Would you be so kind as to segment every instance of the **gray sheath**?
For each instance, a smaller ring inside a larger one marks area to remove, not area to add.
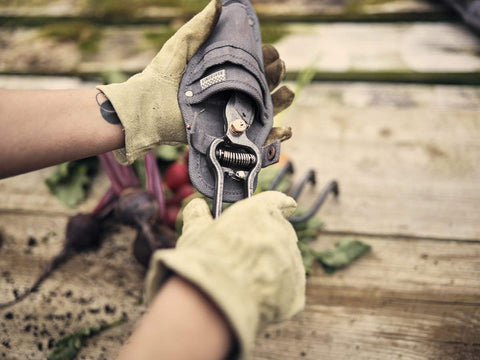
[[[178,98],[187,131],[187,138],[190,146],[189,163],[189,172],[192,183],[197,190],[218,202],[224,201],[233,202],[252,195],[257,183],[257,176],[260,169],[278,161],[280,150],[279,142],[263,147],[265,141],[273,125],[273,106],[264,71],[259,23],[253,8],[248,0],[224,0],[220,18],[212,34],[192,58],[188,64],[180,84]]]
[[[462,17],[465,22],[478,32],[480,32],[480,0],[446,0],[444,1],[457,11]]]

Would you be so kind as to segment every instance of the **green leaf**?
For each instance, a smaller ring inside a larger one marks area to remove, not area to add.
[[[86,198],[87,192],[91,184],[92,178],[98,167],[98,162],[96,158],[88,158],[71,162],[60,164],[52,175],[45,180],[45,182],[51,193],[66,205],[70,207],[74,207],[81,203]]]
[[[340,268],[342,268],[350,264],[361,256],[368,252],[371,248],[370,245],[361,242],[356,240],[347,239],[343,239],[336,244],[334,249],[320,252],[317,252],[316,255],[317,260],[322,264],[327,272],[332,272]]]
[[[293,226],[297,234],[297,236],[300,242],[307,243],[317,238],[324,226],[324,222],[316,216],[313,217],[304,222],[298,223],[294,223]],[[303,215],[306,211],[299,207],[296,212],[294,216],[299,216]]]
[[[155,153],[156,157],[164,161],[174,161],[178,159],[185,151],[187,146],[183,145],[174,146],[166,145],[160,145],[155,149]]]
[[[272,165],[261,170],[258,176],[258,183],[256,192],[258,193],[269,190],[275,178],[276,178],[282,167],[276,165]],[[288,192],[291,186],[291,177],[288,173],[281,181],[279,185],[277,186],[277,190],[281,192]]]
[[[298,246],[300,250],[306,274],[309,275],[312,271],[313,265],[316,259],[315,255],[315,251],[302,242],[297,242]]]
[[[108,70],[104,71],[101,75],[102,79],[103,84],[117,83],[121,83],[127,80],[129,77],[127,74],[116,69],[110,69],[112,70]]]
[[[87,339],[92,337],[100,333],[105,330],[121,324],[127,320],[126,313],[122,317],[111,323],[103,324],[97,327],[84,328],[72,334],[67,335],[57,340],[53,344],[53,350],[47,355],[47,360],[74,360]]]

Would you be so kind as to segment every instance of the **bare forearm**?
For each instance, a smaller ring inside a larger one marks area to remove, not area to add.
[[[201,292],[184,280],[175,276],[168,280],[153,302],[148,312],[141,321],[131,337],[121,351],[116,360],[136,359],[141,360],[161,359],[182,360],[220,360],[226,357],[232,345],[232,336],[226,321],[216,308]]]
[[[122,147],[124,143],[124,138],[121,125],[113,125],[102,119],[96,99],[97,90],[92,89],[84,90],[38,91],[6,90],[0,90],[0,178],[11,176],[68,161],[99,154]]]

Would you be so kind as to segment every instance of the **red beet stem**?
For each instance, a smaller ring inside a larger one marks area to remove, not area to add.
[[[140,182],[132,166],[124,166],[117,163],[116,162],[116,167],[117,165],[121,176],[121,178],[124,188],[135,187],[140,187]]]
[[[108,152],[99,156],[102,166],[105,170],[108,176],[117,195],[119,195],[122,191],[124,189],[132,187],[139,187],[140,183],[138,178],[134,170],[131,166],[124,166],[119,164],[115,159],[113,152]]]
[[[104,154],[102,154],[98,156],[101,164],[107,175],[111,183],[111,185],[117,195],[118,195],[122,192],[123,188],[122,184],[119,179],[116,172],[114,167],[111,163],[110,159],[107,155],[108,153]]]
[[[111,186],[104,195],[99,202],[95,208],[92,212],[92,214],[100,220],[106,217],[113,209],[115,205],[117,198],[116,193],[112,186]]]
[[[111,169],[115,175],[115,177],[123,189],[127,188],[126,187],[126,181],[123,179],[121,166],[116,160],[113,153],[111,152],[110,152],[105,154],[106,158],[108,159],[109,165]]]
[[[159,219],[165,219],[166,207],[164,193],[160,172],[157,164],[155,156],[152,151],[145,155],[145,163],[146,175],[147,189],[154,194],[159,206],[158,211]]]

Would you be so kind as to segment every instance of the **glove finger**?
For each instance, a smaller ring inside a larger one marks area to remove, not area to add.
[[[212,0],[204,9],[183,26],[166,42],[156,58],[152,61],[152,65],[160,67],[162,71],[167,72],[171,75],[180,74],[184,71],[186,64],[197,51],[198,49],[208,37],[215,26],[221,13],[222,4],[222,0]]]
[[[280,58],[279,54],[276,48],[269,44],[267,44],[262,46],[263,57],[264,61],[264,67],[266,68],[275,61]]]
[[[292,198],[283,193],[276,191],[265,191],[254,196],[244,201],[250,201],[250,204],[256,206],[266,206],[269,208],[278,209],[285,218],[292,216],[295,212],[297,205],[296,201]]]
[[[292,103],[295,97],[295,95],[287,86],[283,86],[273,93],[272,94],[272,99],[274,110],[274,115],[276,115],[284,110],[289,107]]]
[[[282,142],[288,140],[292,137],[292,131],[291,127],[273,127],[264,143],[264,146],[271,144],[276,141],[279,140]]]
[[[199,232],[208,226],[213,222],[213,218],[211,214],[210,210],[205,200],[197,198],[192,200],[183,210],[183,227],[182,234],[191,231]]]
[[[282,59],[278,59],[273,62],[267,66],[265,68],[266,77],[270,92],[278,86],[285,76],[285,64]]]

